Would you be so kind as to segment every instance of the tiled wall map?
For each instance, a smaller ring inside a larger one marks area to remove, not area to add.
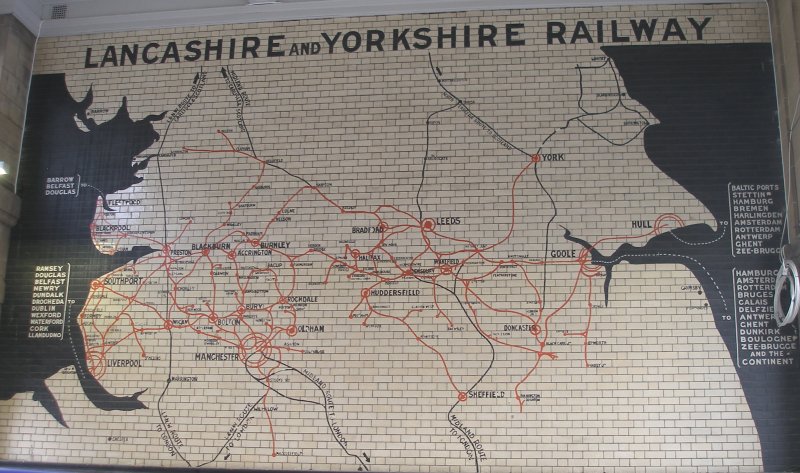
[[[799,464],[797,325],[778,330],[770,315],[785,209],[767,9],[757,3],[495,11],[279,22],[39,39],[28,114],[20,186],[24,208],[11,247],[7,297],[0,324],[0,457],[7,460],[126,465],[391,471],[754,471],[791,469]]]

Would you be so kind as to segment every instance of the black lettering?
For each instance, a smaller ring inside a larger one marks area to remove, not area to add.
[[[612,20],[611,24],[612,32],[612,42],[616,43],[619,42],[629,42],[630,38],[626,36],[619,36],[618,33],[618,25],[616,20]]]
[[[637,21],[632,19],[630,22],[637,40],[637,41],[641,41],[643,32],[646,35],[647,41],[651,41],[655,30],[656,25],[658,20],[653,18],[648,25],[644,19]]]
[[[566,44],[566,42],[563,36],[564,36],[566,29],[565,23],[551,21],[547,23],[547,44],[553,44],[554,38],[558,40],[560,44]]]
[[[603,20],[598,20],[597,23],[597,39],[596,39],[598,43],[603,43],[604,32],[603,27]]]
[[[492,47],[496,46],[495,37],[497,33],[497,28],[493,25],[480,25],[478,33],[479,38],[478,43],[478,47],[484,47],[484,43],[488,42]]]
[[[694,28],[696,32],[697,36],[697,40],[703,40],[703,32],[704,28],[708,25],[711,20],[711,17],[705,17],[702,23],[698,24],[694,18],[690,17],[688,19]]]
[[[151,49],[156,49],[160,47],[160,43],[149,43],[143,48],[142,55],[143,62],[146,64],[155,64],[158,60],[157,56],[150,57],[149,53]]]
[[[306,55],[310,54],[310,43],[302,43],[301,46],[300,50],[300,54],[306,54]]]
[[[280,50],[281,45],[280,40],[286,39],[284,35],[273,35],[269,36],[268,40],[267,57],[279,57],[285,55],[285,51]]]
[[[463,44],[465,48],[467,48],[471,47],[471,39],[470,35],[471,31],[469,25],[465,25],[464,28],[464,39]]]
[[[115,47],[113,45],[107,47],[105,53],[101,62],[100,67],[105,67],[108,62],[116,66],[118,65],[116,51]]]
[[[92,48],[88,48],[86,49],[85,62],[85,68],[97,68],[99,64],[89,61],[91,60]]]
[[[384,51],[382,44],[385,38],[384,32],[380,30],[367,30],[367,50],[368,52],[372,51],[373,47],[378,51]]]
[[[222,56],[222,52],[223,40],[221,39],[217,40],[216,46],[212,46],[212,40],[208,39],[210,40],[206,40],[205,47],[205,53],[204,58],[206,61],[210,60],[210,56],[212,51],[216,51],[216,60],[220,60]]]
[[[257,50],[260,46],[260,39],[257,37],[244,37],[242,47],[242,54],[241,58],[245,60],[248,56],[248,52],[254,58],[259,58]]]
[[[193,53],[190,55],[185,55],[183,60],[191,62],[198,60],[202,55],[202,53],[199,47],[202,43],[201,41],[197,40],[193,40],[186,44],[185,48],[187,52]]]
[[[414,37],[417,41],[413,44],[416,49],[426,49],[430,47],[432,43],[432,40],[428,34],[430,32],[430,28],[422,27],[414,31]],[[422,43],[418,42],[422,40]]]
[[[349,53],[355,52],[360,48],[362,39],[360,34],[356,31],[350,31],[343,36],[342,41],[342,46],[345,51]],[[355,42],[353,46],[348,46],[348,38],[355,38]]]
[[[450,28],[450,33],[446,34],[444,31],[444,27],[439,26],[438,29],[438,33],[437,37],[438,41],[437,45],[440,50],[444,47],[444,40],[450,38],[450,48],[456,48],[457,32],[456,32],[457,28],[454,26]]]
[[[337,32],[337,33],[332,39],[326,34],[328,33],[323,32],[321,34],[325,40],[329,47],[329,53],[333,53],[334,44],[337,42],[341,34],[341,32]]]
[[[121,49],[120,58],[120,64],[121,66],[126,64],[126,60],[132,65],[136,65],[138,58],[138,44],[134,44],[133,50],[127,45],[123,45]]]
[[[593,39],[586,26],[585,22],[581,21],[578,21],[570,41],[570,44],[574,44],[577,40],[582,39],[586,40],[589,43],[594,43]]]
[[[524,28],[524,24],[520,23],[513,24],[506,24],[506,46],[521,46],[525,45],[525,39],[513,39],[520,35],[520,31],[516,30]]]
[[[176,62],[180,62],[180,59],[176,42],[169,42],[167,46],[164,54],[160,62],[163,64],[168,60],[166,59],[172,59]]]
[[[409,50],[410,46],[406,37],[407,33],[411,30],[407,28],[402,31],[401,33],[399,29],[393,29],[393,50],[397,51],[400,43],[402,42],[405,50]]]
[[[683,41],[687,40],[676,18],[669,18],[666,29],[662,39],[663,41],[667,41],[670,37],[675,36],[679,37]]]

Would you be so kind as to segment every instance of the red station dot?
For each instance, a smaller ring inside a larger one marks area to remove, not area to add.
[[[204,256],[208,256],[210,253],[210,249],[206,248],[205,247],[202,251],[202,255]]]
[[[237,309],[237,313],[240,315],[243,315],[245,312],[245,307],[241,306],[240,305]]]
[[[362,298],[366,298],[365,299],[369,297],[369,289],[363,289],[361,292]]]
[[[424,219],[422,222],[422,229],[426,231],[432,231],[435,227],[435,221],[432,219]]]
[[[459,392],[458,396],[458,400],[461,402],[463,402],[467,400],[467,394],[463,392]]]
[[[294,325],[292,325],[287,328],[287,334],[292,337],[296,335],[297,333],[297,327]]]
[[[537,163],[541,161],[541,157],[538,153],[531,155],[532,162]]]
[[[250,243],[252,247],[259,247],[260,245],[260,241],[258,240],[251,240]]]
[[[354,249],[352,252],[351,252],[354,259],[358,259],[360,255],[361,254],[359,250]]]
[[[91,283],[91,288],[95,290],[100,288],[103,287],[103,283],[97,280],[93,280]]]

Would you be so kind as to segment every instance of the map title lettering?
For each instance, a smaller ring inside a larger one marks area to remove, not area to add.
[[[321,32],[318,41],[290,42],[285,35],[247,36],[236,38],[196,39],[191,40],[108,45],[103,48],[86,48],[84,65],[86,69],[116,66],[130,66],[203,61],[242,60],[302,55],[345,53],[469,48],[510,47],[526,45],[525,23],[508,23],[501,25],[490,24],[405,28],[356,30],[331,32]],[[588,43],[615,43],[704,40],[704,31],[711,21],[711,17],[687,18],[657,18],[618,20],[547,21],[545,35],[547,45],[558,45]]]
[[[339,52],[347,53],[437,49],[478,48],[505,46],[522,46],[527,43],[522,37],[525,26],[522,22],[499,25],[488,24],[439,27],[397,28],[389,30],[370,29],[363,31],[340,31],[333,33],[321,32],[319,41],[292,43],[288,41],[285,35],[247,36],[239,38],[192,40],[184,42],[175,41],[109,45],[102,49],[86,48],[84,68],[98,68],[114,66],[129,66],[187,62],[269,58],[298,55],[315,55],[324,52],[331,54]]]
[[[702,19],[688,17],[683,19],[675,18],[661,19],[655,18],[647,19],[579,21],[572,23],[567,23],[559,21],[547,21],[547,44],[607,43],[650,42],[656,40],[664,41],[677,40],[683,41],[694,40],[703,40],[704,30],[711,21],[712,17],[706,17]]]

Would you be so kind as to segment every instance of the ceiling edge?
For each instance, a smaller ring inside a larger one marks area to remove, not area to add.
[[[41,24],[42,24],[40,12],[35,11],[30,7],[30,1],[18,0],[0,0],[0,14],[11,14],[15,17],[29,30],[35,35],[39,34]]]
[[[489,6],[485,0],[409,0],[405,1],[387,0],[314,0],[295,3],[283,3],[235,7],[227,7],[80,18],[71,18],[41,21],[40,36],[52,37],[99,33],[148,30],[162,28],[276,21],[419,13],[425,13],[534,8],[594,7],[612,5],[698,4],[721,3],[765,3],[766,0],[495,0]],[[18,3],[22,0],[12,0]]]

